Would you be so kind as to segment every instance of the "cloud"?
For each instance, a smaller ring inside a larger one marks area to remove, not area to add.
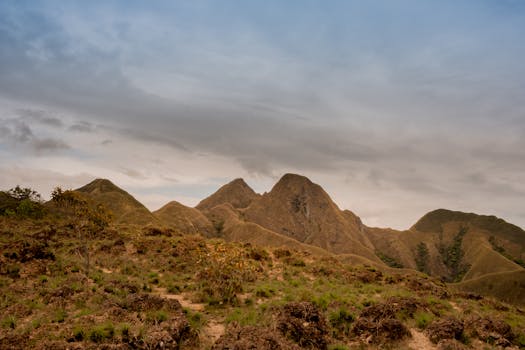
[[[22,120],[28,120],[28,121],[41,123],[49,126],[59,128],[63,126],[62,120],[56,117],[52,116],[49,112],[44,110],[26,109],[16,109],[15,114],[21,117]]]
[[[69,127],[68,130],[75,132],[91,133],[94,132],[94,128],[92,124],[88,122],[77,122]]]
[[[32,145],[37,152],[41,152],[54,151],[69,149],[71,147],[64,142],[60,140],[48,138],[44,139],[35,139],[32,141]]]
[[[68,155],[55,161],[72,166],[82,164],[94,172],[104,172],[135,186],[140,180],[152,186],[172,178],[181,183],[247,175],[253,179],[272,179],[287,171],[303,173],[335,184],[332,191],[345,208],[385,216],[384,222],[409,223],[419,202],[423,207],[455,205],[479,206],[484,197],[500,196],[501,201],[490,201],[496,211],[514,213],[515,197],[523,192],[521,174],[525,173],[523,129],[525,72],[521,59],[525,54],[522,34],[525,29],[525,9],[515,2],[469,4],[450,1],[427,3],[377,1],[373,2],[285,3],[271,1],[255,4],[240,4],[234,1],[189,3],[159,2],[154,5],[123,6],[119,3],[4,3],[0,5],[0,97],[16,106],[0,124],[2,155],[11,162],[10,151],[27,162],[35,162],[34,156]],[[347,185],[359,194],[358,205]],[[457,198],[459,193],[475,202]]]
[[[60,139],[49,137],[40,137],[36,136],[31,128],[26,122],[21,119],[5,119],[0,121],[4,124],[0,129],[0,135],[2,135],[4,140],[4,144],[11,147],[17,148],[21,147],[37,153],[43,153],[55,152],[68,149],[71,147]]]
[[[129,177],[136,179],[143,180],[148,178],[145,176],[140,172],[136,170],[122,167],[121,170],[122,173]]]

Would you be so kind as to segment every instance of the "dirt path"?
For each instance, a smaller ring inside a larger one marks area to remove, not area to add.
[[[462,312],[462,310],[455,302],[451,301],[449,301],[449,303],[455,311],[460,312]]]
[[[218,320],[212,319],[207,322],[207,323],[203,328],[202,332],[201,337],[205,342],[209,342],[211,346],[220,336],[224,334],[225,330],[225,327],[223,323]]]
[[[191,295],[185,293],[181,294],[172,294],[167,292],[166,288],[155,288],[153,293],[163,298],[176,300],[180,303],[182,307],[190,310],[194,312],[203,312],[206,316],[207,323],[203,327],[200,336],[201,341],[205,347],[211,347],[216,340],[225,332],[224,320],[212,318],[210,314],[205,311],[205,304],[199,303],[195,303],[191,301]]]
[[[410,329],[411,334],[412,338],[408,343],[409,348],[415,350],[434,350],[438,348],[433,344],[431,342],[426,335],[422,332],[418,330],[414,329]]]
[[[205,304],[199,303],[193,303],[189,295],[187,294],[172,294],[167,292],[166,288],[155,288],[154,293],[163,298],[167,299],[176,300],[180,303],[183,308],[189,309],[195,312],[202,312],[205,308]]]

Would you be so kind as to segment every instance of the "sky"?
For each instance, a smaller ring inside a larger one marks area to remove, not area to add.
[[[174,199],[192,207],[231,179],[241,177],[260,194],[268,190],[286,172],[300,173],[323,187],[341,208],[353,210],[367,225],[407,229],[429,210],[443,208],[494,215],[525,228],[525,2],[520,0],[376,0],[366,1],[304,0],[86,1],[41,1],[5,0],[0,3],[0,188],[6,190],[18,184],[36,189],[47,198],[54,187],[77,188],[97,178],[108,178],[153,210]]]

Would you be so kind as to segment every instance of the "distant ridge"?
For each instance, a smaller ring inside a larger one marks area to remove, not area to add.
[[[480,215],[473,213],[467,213],[459,211],[455,211],[444,209],[437,209],[426,214],[411,228],[423,232],[437,232],[443,228],[441,226],[449,222],[462,222],[470,224],[484,230],[497,233],[501,237],[516,243],[525,245],[525,231],[519,227],[495,216]]]
[[[78,188],[76,191],[83,193],[93,200],[96,203],[102,204],[111,211],[115,222],[123,224],[130,224],[145,225],[159,222],[148,209],[142,204],[127,192],[115,185],[109,180],[99,178],[82,187]]]
[[[242,178],[238,178],[223,186],[209,197],[208,197],[200,202],[196,207],[196,209],[203,211],[211,209],[216,206],[227,202],[237,209],[248,207],[254,200],[260,197]]]
[[[198,209],[185,206],[180,203],[175,201],[171,201],[158,210],[153,212],[154,216],[158,218],[163,224],[169,227],[174,228],[183,233],[188,234],[196,234],[200,233],[206,236],[210,236],[215,232],[211,223]]]
[[[525,230],[496,217],[443,209],[438,209],[425,214],[409,229],[404,231],[367,227],[352,211],[339,209],[322,187],[302,175],[286,174],[273,187],[270,192],[259,195],[249,187],[243,179],[236,179],[220,188],[193,208],[187,207],[175,201],[169,202],[153,214],[128,193],[105,179],[97,179],[77,190],[89,196],[94,202],[103,204],[113,212],[116,223],[142,225],[154,224],[173,228],[185,234],[197,234],[269,247],[284,247],[306,251],[321,256],[333,256],[342,261],[368,265],[381,269],[402,268],[417,270],[453,283],[459,289],[471,291],[479,287],[479,292],[514,302],[524,295],[523,286],[525,251]],[[482,287],[483,283],[492,279],[498,280],[498,287],[492,290]]]

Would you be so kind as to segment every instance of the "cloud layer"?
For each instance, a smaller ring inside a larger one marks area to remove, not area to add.
[[[284,171],[303,173],[325,187],[341,207],[355,211],[367,224],[406,228],[427,211],[440,207],[498,215],[525,227],[525,210],[521,204],[525,190],[525,66],[521,63],[525,53],[522,34],[525,30],[525,7],[521,1],[444,1],[432,4],[409,0],[360,2],[346,1],[267,1],[256,4],[233,1],[161,2],[146,5],[139,2],[34,2],[4,1],[0,6],[0,101],[0,183],[8,188],[21,179],[45,192],[61,181],[78,187],[90,177],[109,177],[155,209],[173,198],[193,205],[224,182],[241,175],[259,191],[265,191]]]

